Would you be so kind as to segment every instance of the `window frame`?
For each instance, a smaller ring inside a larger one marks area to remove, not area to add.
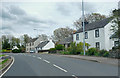
[[[99,37],[99,29],[96,29],[95,32],[95,36],[96,38]],[[98,33],[97,34],[97,32],[98,32]]]
[[[119,41],[114,41],[114,47],[118,47],[119,45]]]
[[[76,40],[79,40],[79,34],[77,32],[76,36]]]
[[[96,42],[96,48],[99,49],[100,49],[100,42]]]
[[[85,32],[85,39],[88,39],[88,32]]]

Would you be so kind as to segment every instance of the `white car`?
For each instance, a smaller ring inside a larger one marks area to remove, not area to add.
[[[35,53],[35,50],[30,50],[30,53]]]

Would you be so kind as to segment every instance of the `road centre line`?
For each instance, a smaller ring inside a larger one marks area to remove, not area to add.
[[[39,59],[43,59],[41,57],[37,57]]]
[[[74,75],[72,75],[73,77],[77,78],[79,78]]]
[[[53,65],[53,66],[65,72],[66,72],[68,71],[54,64]]]
[[[48,63],[50,63],[50,62],[44,59],[42,60]]]

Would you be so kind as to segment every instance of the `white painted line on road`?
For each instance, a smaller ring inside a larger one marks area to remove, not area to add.
[[[38,57],[38,59],[43,59],[40,57]]]
[[[65,72],[66,72],[68,71],[54,64],[53,65],[53,66]]]
[[[48,63],[50,63],[50,62],[44,59],[42,60]]]
[[[11,67],[14,63],[15,60],[14,57],[10,56],[14,59],[13,60],[11,64],[0,76],[0,78],[2,78],[2,77]]]
[[[74,75],[72,75],[73,77],[77,78],[79,78]]]

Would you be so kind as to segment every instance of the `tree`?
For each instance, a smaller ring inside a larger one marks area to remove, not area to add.
[[[58,41],[67,37],[71,36],[72,32],[73,34],[73,29],[71,29],[67,27],[65,28],[59,28],[55,30],[54,31],[54,36],[51,38],[54,38],[54,40],[58,40]]]
[[[24,39],[24,45],[25,47],[27,42],[28,43],[30,41],[31,37],[30,37],[26,34],[23,35]]]
[[[4,39],[6,40],[2,41],[2,49],[6,49],[10,48],[10,46],[9,39]]]
[[[113,29],[113,31],[117,33],[118,38],[120,38],[120,9],[116,10],[118,9],[116,9],[112,11],[112,18],[113,18],[116,20],[112,21],[116,24],[112,25]]]
[[[95,22],[96,21],[101,20],[107,17],[104,15],[102,15],[98,13],[93,13],[91,14],[86,14],[85,17],[85,21],[89,23]],[[74,27],[75,25],[76,29],[78,29],[82,27],[82,17],[80,18],[74,22]]]
[[[42,40],[46,40],[44,41],[48,40],[48,36],[46,34],[42,34],[38,36],[42,38]]]

